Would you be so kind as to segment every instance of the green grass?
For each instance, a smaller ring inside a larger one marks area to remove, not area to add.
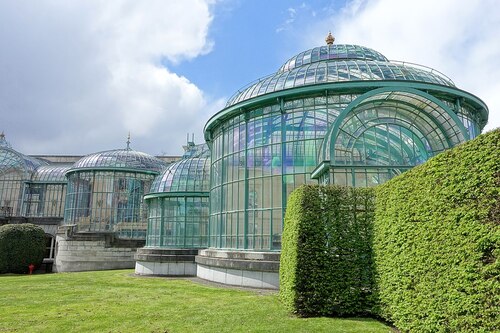
[[[276,293],[262,293],[214,287],[182,279],[148,278],[133,276],[133,270],[111,271],[28,275],[0,275],[0,332],[169,332],[318,332],[391,332],[390,328],[375,320],[360,318],[298,318],[289,314],[280,303]]]

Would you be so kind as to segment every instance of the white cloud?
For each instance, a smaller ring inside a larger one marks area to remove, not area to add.
[[[212,43],[208,38],[208,30],[212,20],[211,1],[194,0],[190,1],[62,1],[3,1],[0,5],[0,107],[0,130],[5,131],[14,148],[25,153],[85,153],[124,147],[128,131],[132,133],[132,148],[154,154],[162,152],[179,154],[187,132],[196,132],[199,142],[203,125],[215,108],[221,107],[221,101],[212,101],[187,79],[176,74],[161,65],[164,60],[174,63],[199,56],[211,51]]]
[[[367,46],[379,51],[390,59],[413,62],[434,68],[449,76],[459,88],[467,91],[481,98],[488,106],[490,111],[489,122],[486,129],[500,127],[500,67],[498,63],[500,56],[500,44],[497,39],[500,34],[500,13],[497,0],[474,0],[458,3],[453,0],[423,0],[419,1],[377,0],[369,1],[358,0],[348,2],[345,8],[311,26],[307,43],[314,45],[318,44],[318,36],[323,36],[331,29],[338,43],[357,44]]]

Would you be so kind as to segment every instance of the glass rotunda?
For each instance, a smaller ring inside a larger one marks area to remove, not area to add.
[[[222,110],[209,119],[205,127],[205,139],[211,147],[210,224],[209,247],[222,250],[279,251],[286,200],[291,191],[302,184],[318,182],[357,186],[375,186],[445,150],[477,136],[488,121],[488,108],[477,96],[456,87],[452,80],[445,75],[431,68],[399,61],[389,61],[384,55],[367,47],[346,44],[334,45],[330,34],[325,45],[302,52],[286,61],[275,73],[260,79],[237,92]]]
[[[112,150],[87,155],[74,164],[66,173],[68,184],[65,208],[64,225],[76,225],[78,232],[100,232],[113,233],[117,238],[134,239],[145,239],[147,226],[147,211],[143,198],[144,194],[148,192],[155,177],[165,168],[166,164],[156,157],[140,152],[134,151],[128,147],[124,149]]]
[[[193,248],[202,248],[207,247],[208,240],[209,192],[210,154],[207,144],[188,147],[184,158],[172,164],[156,177],[149,192],[145,197],[149,212],[148,217],[148,227],[146,241],[146,247],[157,248],[176,248],[180,249]]]
[[[206,248],[208,243],[210,152],[206,144],[196,145],[189,141],[182,159],[172,164],[156,177],[150,189],[150,193],[145,196],[149,211],[148,216],[148,225],[146,241],[146,246],[137,250],[136,256],[135,273],[141,275],[192,276],[196,275],[197,269],[195,257],[198,253],[198,249]]]

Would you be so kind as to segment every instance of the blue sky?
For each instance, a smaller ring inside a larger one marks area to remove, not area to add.
[[[214,19],[209,30],[210,37],[214,44],[212,51],[191,61],[182,62],[176,65],[165,63],[176,72],[187,77],[206,92],[214,96],[226,96],[252,81],[276,71],[287,59],[312,45],[304,45],[302,26],[315,19],[324,19],[327,14],[345,1],[307,1],[275,1],[263,0],[241,1],[224,1],[214,7]],[[322,35],[317,35],[318,43],[323,45],[323,39],[329,31],[324,31]]]
[[[500,14],[496,0],[471,0],[457,5],[455,0],[423,0],[419,1],[381,0],[304,1],[262,0],[152,0],[146,1],[124,0],[109,1],[87,0],[74,1],[54,0],[0,0],[0,128],[14,148],[26,154],[84,154],[123,147],[130,131],[133,149],[153,154],[181,154],[187,133],[195,133],[198,143],[202,140],[202,129],[207,120],[224,106],[226,100],[238,89],[250,82],[275,71],[289,58],[302,51],[323,44],[329,29],[336,36],[336,43],[357,44],[373,48],[392,60],[403,60],[432,67],[452,78],[458,87],[474,94],[486,102],[490,109],[490,121],[486,129],[500,127],[500,67],[497,62],[500,57]]]

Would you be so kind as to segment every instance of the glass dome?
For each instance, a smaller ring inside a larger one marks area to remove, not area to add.
[[[203,150],[200,146],[199,153],[199,157],[193,157],[181,160],[172,164],[156,177],[151,187],[150,193],[171,192],[209,192],[210,161],[208,148]]]
[[[143,198],[151,186],[154,179],[164,168],[167,164],[156,157],[129,149],[120,149],[100,152],[86,156],[75,163],[71,169],[66,172],[68,183],[64,216],[64,223],[68,225],[76,225],[78,230],[82,232],[113,232],[118,238],[144,239],[146,235],[147,223],[147,209]]]
[[[69,171],[73,171],[77,169],[129,169],[143,171],[151,171],[157,173],[164,169],[166,165],[163,161],[155,157],[145,153],[136,151],[129,149],[119,149],[117,150],[112,150],[100,152],[88,155],[77,161]]]
[[[156,178],[151,187],[150,193],[144,197],[148,204],[148,226],[146,240],[146,246],[156,248],[201,248],[207,246],[208,236],[210,161],[210,152],[207,145],[197,145],[192,144],[187,146],[185,156],[192,156],[181,160],[171,165]]]
[[[404,81],[414,81],[454,87],[453,81],[443,74],[433,69],[420,65],[396,61],[389,61],[381,54],[371,49],[355,45],[333,45],[319,47],[303,52],[291,58],[274,74],[264,77],[240,90],[229,99],[226,105],[228,107],[251,98],[269,93],[297,87],[318,84],[357,81],[379,81],[383,80]]]
[[[312,49],[302,52],[286,61],[284,65],[277,72],[283,72],[291,70],[295,68],[319,61],[332,59],[336,60],[347,59],[370,60],[375,61],[388,62],[389,60],[379,52],[369,48],[357,45],[339,44],[340,45],[335,45],[316,47]]]
[[[390,61],[380,53],[364,47],[351,45],[327,45],[305,51],[287,60],[276,73],[260,79],[239,91],[230,99],[225,107],[209,119],[204,128],[205,138],[211,147],[211,162],[209,246],[218,249],[262,251],[279,251],[288,197],[293,190],[303,184],[318,182],[358,186],[372,186],[381,183],[445,150],[477,136],[488,120],[488,108],[478,97],[456,87],[452,81],[444,75],[430,68],[402,62]]]

